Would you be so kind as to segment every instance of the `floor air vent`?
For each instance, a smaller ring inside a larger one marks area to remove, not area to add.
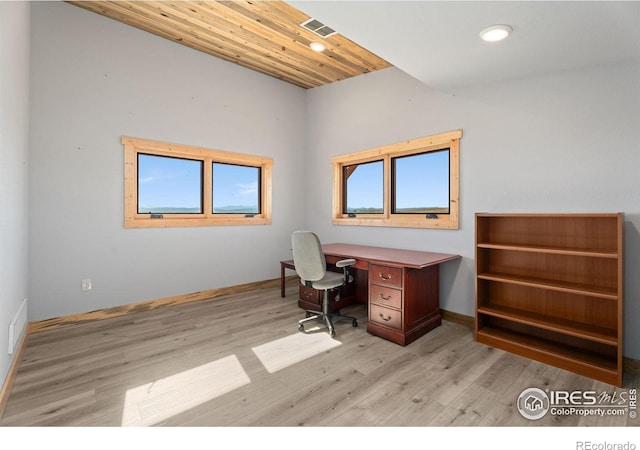
[[[301,24],[301,26],[307,29],[324,38],[332,35],[337,33],[337,32],[319,21],[315,19],[311,18]]]

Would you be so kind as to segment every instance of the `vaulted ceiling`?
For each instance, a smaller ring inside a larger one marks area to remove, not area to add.
[[[277,78],[304,88],[311,88],[389,67],[389,63],[353,42],[339,32],[323,37],[300,25],[311,17],[282,1],[258,1],[235,0],[224,1],[67,1],[72,4],[146,31],[189,47]],[[326,48],[321,53],[310,49],[311,42],[322,42]]]
[[[640,1],[533,1],[339,0],[280,0],[186,1],[177,0],[135,1],[72,1],[68,2],[179,43],[305,88],[315,87],[393,66],[434,88],[451,94],[464,87],[640,59]],[[508,24],[514,29],[511,37],[500,43],[487,43],[480,40],[478,34],[482,28],[497,24]],[[323,38],[299,25],[310,18],[315,18],[338,32]],[[310,49],[309,44],[315,41],[325,43],[326,51],[318,53]]]
[[[429,86],[444,92],[454,94],[461,89],[492,83],[542,76],[570,70],[582,70],[600,66],[640,60],[640,1],[580,0],[491,1],[381,0],[334,1],[328,0],[289,0],[289,4],[325,22],[411,76]],[[513,33],[504,42],[483,42],[479,36],[481,29],[498,24],[505,24],[513,27]]]

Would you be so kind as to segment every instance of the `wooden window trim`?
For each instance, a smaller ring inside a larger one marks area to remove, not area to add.
[[[271,224],[272,216],[272,158],[235,153],[224,151],[129,137],[122,137],[122,143],[124,147],[124,228],[149,228],[205,226],[250,225],[266,225]],[[192,159],[203,161],[203,213],[179,214],[166,215],[161,219],[152,219],[150,214],[141,214],[137,212],[137,153]],[[250,216],[239,214],[215,214],[211,211],[212,197],[212,164],[216,162],[257,167],[261,168],[260,187],[261,213]]]
[[[334,224],[339,225],[398,227],[441,229],[459,229],[459,142],[462,136],[462,129],[420,138],[354,153],[339,156],[332,158],[333,176],[333,204],[332,219]],[[450,148],[450,173],[449,177],[450,189],[450,214],[438,214],[436,219],[427,219],[425,215],[407,214],[391,214],[391,159],[400,156],[405,156],[443,149]],[[351,217],[343,213],[343,182],[342,175],[344,166],[368,162],[383,159],[384,169],[384,214],[370,214]]]

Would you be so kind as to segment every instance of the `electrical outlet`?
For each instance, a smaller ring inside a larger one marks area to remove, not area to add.
[[[81,290],[84,291],[90,291],[92,288],[92,283],[91,279],[83,279],[81,282]]]

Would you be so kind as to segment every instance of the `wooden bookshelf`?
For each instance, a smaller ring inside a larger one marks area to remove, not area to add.
[[[623,236],[623,214],[497,214],[477,213],[476,218],[476,310],[475,333],[477,341],[617,386],[622,386]]]

